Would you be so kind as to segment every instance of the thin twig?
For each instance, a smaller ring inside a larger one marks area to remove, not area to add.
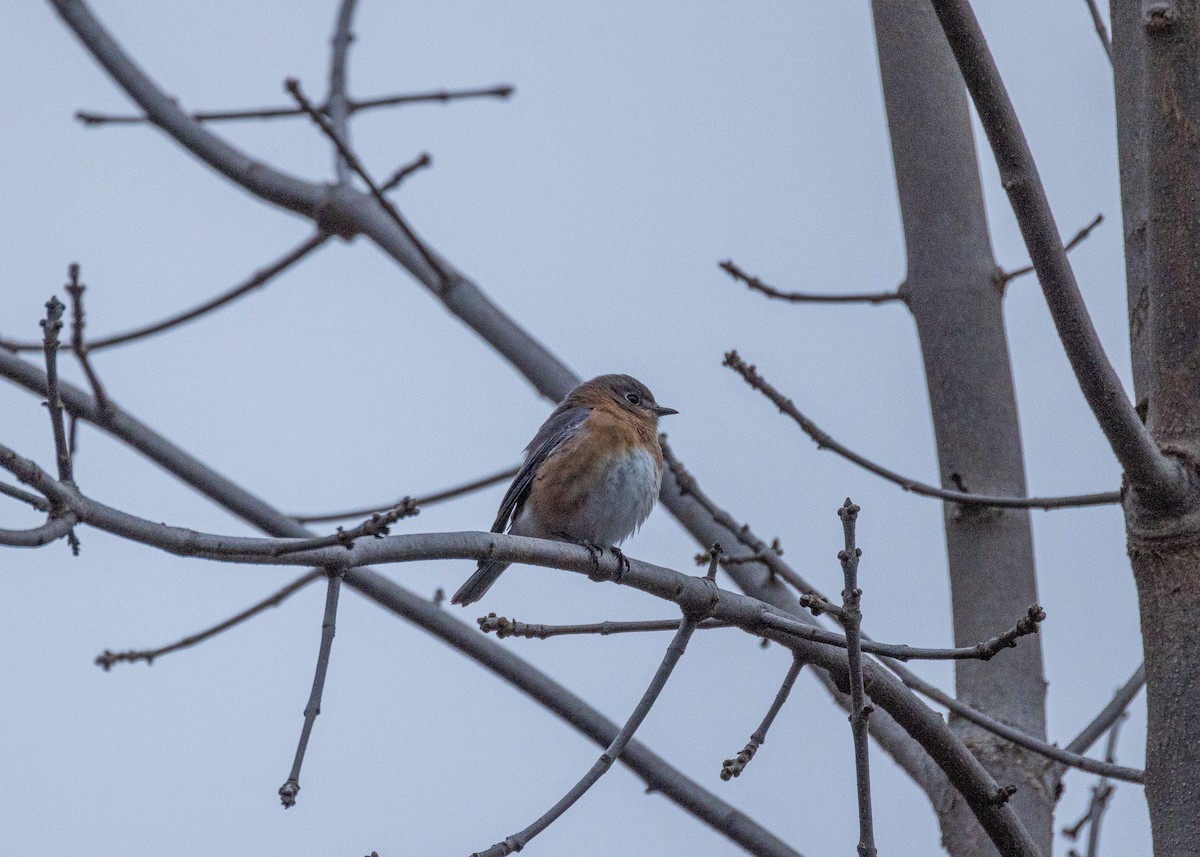
[[[685,612],[684,617],[651,682],[629,718],[603,754],[578,783],[560,800],[529,826],[482,852],[478,852],[477,857],[505,857],[524,848],[528,842],[554,822],[599,780],[619,757],[651,709],[685,650],[688,642],[701,617]]]
[[[430,167],[432,163],[432,159],[428,152],[424,152],[411,162],[400,167],[379,189],[385,193],[397,187],[412,174],[422,169]]]
[[[549,625],[524,622],[490,613],[475,620],[483,633],[495,633],[498,639],[513,638],[538,639],[542,640],[554,637],[573,635],[591,635],[606,636],[615,634],[679,630],[680,620],[608,621],[596,623],[569,625]],[[697,630],[705,630],[732,627],[729,623],[716,620],[705,620],[697,625]]]
[[[1013,627],[994,637],[973,646],[942,648],[913,647],[905,644],[891,644],[878,642],[861,635],[860,646],[863,652],[904,662],[914,660],[989,660],[1004,649],[1015,647],[1017,638],[1038,633],[1039,625],[1046,617],[1039,605],[1032,605]],[[762,617],[763,624],[770,628],[810,641],[842,648],[849,648],[848,637],[826,629],[804,623],[793,617],[774,612],[766,612]],[[844,606],[839,617],[845,625]]]
[[[331,127],[341,140],[348,145],[350,141],[349,130],[350,99],[347,93],[347,71],[349,50],[354,38],[351,27],[357,0],[341,0],[332,41],[329,81],[329,89],[324,112],[328,117]],[[350,172],[344,157],[335,153],[335,170],[339,187],[350,183]]]
[[[1144,771],[1097,760],[1041,740],[1005,723],[1000,722],[947,694],[935,686],[925,681],[893,659],[881,658],[882,662],[908,687],[944,706],[953,713],[1018,746],[1070,767],[1107,776],[1114,779],[1140,784],[1144,782]]]
[[[38,527],[26,530],[16,530],[0,529],[0,545],[12,547],[21,547],[38,548],[64,537],[70,537],[72,528],[78,522],[76,517],[72,512],[61,516],[51,515],[45,523]]]
[[[1113,62],[1112,46],[1108,31],[1095,0],[1085,0],[1094,25],[1095,30],[1111,66]]]
[[[1139,492],[1148,505],[1165,508],[1184,503],[1194,490],[1190,473],[1179,460],[1164,454],[1135,410],[1103,348],[1082,297],[1029,146],[1012,103],[968,0],[932,0],[935,12],[946,35],[996,159],[1002,183],[1011,204],[1061,342],[1081,390],[1133,489]]]
[[[47,316],[40,324],[44,331],[43,348],[46,370],[48,394],[46,404],[49,412],[55,446],[59,482],[73,484],[72,464],[64,426],[63,411],[57,368],[57,353],[59,346],[59,333],[62,328],[62,316],[65,308],[55,295],[46,304]]]
[[[1095,228],[1103,222],[1105,216],[1099,212],[1092,221],[1077,232],[1075,236],[1063,247],[1068,253],[1086,239]],[[1000,277],[1001,283],[1006,284],[1019,277],[1031,273],[1035,270],[1033,265],[1026,266],[1007,272],[1001,272]]]
[[[46,512],[50,510],[51,506],[43,497],[30,493],[4,483],[0,483],[0,493],[18,500],[27,504],[39,511]]]
[[[285,86],[287,90],[326,136],[331,140],[346,163],[367,185],[370,192],[379,204],[415,247],[428,266],[438,275],[444,289],[451,280],[450,275],[443,265],[416,235],[397,209],[386,197],[355,155],[341,138],[323,114],[312,106],[302,91],[299,81],[293,78],[286,81]]]
[[[824,601],[829,600],[779,558],[783,548],[774,549],[779,540],[769,545],[753,533],[748,524],[740,524],[730,515],[714,503],[701,489],[695,478],[674,455],[668,443],[666,434],[659,434],[659,440],[665,464],[676,482],[681,496],[690,496],[706,511],[716,524],[734,534],[739,543],[750,549],[755,557],[774,575],[785,581],[801,593],[817,596]],[[722,557],[723,563],[732,557]]]
[[[83,302],[83,294],[86,287],[79,282],[80,267],[76,262],[69,265],[69,281],[65,288],[72,300],[72,349],[83,369],[91,387],[98,406],[103,411],[107,411],[109,406],[106,394],[89,358],[89,349],[84,340],[85,320]],[[75,439],[74,423],[72,423],[72,434],[69,450],[73,455],[75,448]]]
[[[255,272],[244,282],[197,306],[159,321],[120,333],[92,340],[84,343],[86,350],[92,352],[136,341],[168,330],[204,315],[228,303],[265,284],[324,244],[332,237],[331,233],[319,231],[266,267]],[[40,344],[22,342],[0,341],[0,346],[12,352],[28,351],[40,348]]]
[[[405,497],[398,504],[385,512],[377,512],[361,524],[349,530],[338,527],[336,534],[279,545],[274,552],[274,556],[282,556],[308,550],[336,545],[341,545],[351,550],[355,540],[367,536],[381,538],[389,533],[389,526],[400,520],[420,513],[415,500]]]
[[[300,788],[299,781],[300,772],[308,741],[316,718],[320,712],[321,701],[336,625],[337,608],[342,576],[339,571],[329,571],[328,582],[319,653],[309,700],[304,711],[304,721],[292,768],[287,781],[278,791],[284,808],[294,806]]]
[[[433,493],[412,498],[412,503],[421,508],[483,489],[512,478],[518,473],[519,467],[514,467],[470,482]],[[387,504],[337,512],[297,515],[291,516],[300,523],[321,523],[362,517],[385,511],[395,507],[398,503],[392,502]]]
[[[889,302],[904,301],[901,291],[866,293],[836,294],[825,294],[794,292],[785,292],[768,285],[755,276],[748,274],[731,260],[719,262],[719,267],[736,280],[742,282],[749,288],[772,298],[795,303],[862,303],[879,304]]]
[[[144,660],[149,666],[160,656],[191,647],[223,632],[249,619],[268,608],[277,606],[293,594],[324,574],[323,570],[313,570],[295,580],[266,598],[212,627],[160,648],[149,650],[131,650],[120,652],[113,652],[107,649],[95,659],[95,663],[107,672],[116,664],[122,662],[133,663]]]
[[[727,781],[740,775],[765,741],[767,733],[774,720],[789,696],[793,686],[804,664],[798,657],[793,657],[792,663],[768,711],[756,731],[751,735],[749,743],[733,758],[724,760],[720,774],[722,780]]]
[[[1115,787],[1102,775],[1092,789],[1088,808],[1084,815],[1074,824],[1063,829],[1063,834],[1073,841],[1077,840],[1084,827],[1089,831],[1086,857],[1098,857],[1099,838],[1102,820]],[[1107,762],[1114,763],[1115,759],[1117,740],[1121,724],[1127,715],[1123,714],[1109,727],[1105,758]]]
[[[1111,492],[1055,497],[1030,498],[983,495],[940,488],[906,477],[872,461],[846,447],[822,430],[796,407],[792,400],[787,398],[761,376],[754,365],[747,365],[735,350],[726,353],[723,365],[732,368],[753,388],[761,392],[776,405],[781,412],[792,418],[820,449],[828,449],[868,471],[896,484],[905,490],[921,496],[933,497],[967,506],[981,506],[1007,508],[1036,508],[1046,510],[1121,503],[1121,492]]]
[[[738,556],[722,557],[720,561],[721,567],[751,563],[763,563],[765,558],[764,553],[755,553]],[[780,556],[784,553],[780,541],[777,536],[772,541],[768,552],[776,556]],[[696,557],[697,564],[704,564],[709,560],[705,555],[701,554]]]
[[[868,720],[874,708],[866,702],[863,681],[860,631],[861,623],[861,592],[857,580],[858,565],[862,552],[856,545],[856,519],[860,508],[848,498],[838,512],[844,530],[844,549],[837,554],[843,570],[844,584],[842,605],[847,642],[849,680],[851,701],[850,720],[854,744],[859,824],[859,841],[857,847],[859,857],[875,857],[877,850],[874,842],[870,782],[868,732]]]
[[[440,90],[415,94],[386,96],[352,102],[351,113],[366,109],[424,102],[439,102],[444,103],[456,100],[476,98],[489,98],[508,99],[515,91],[515,86],[504,84],[485,88],[477,88],[457,90]]]
[[[510,85],[499,85],[494,87],[453,90],[444,89],[426,92],[385,96],[349,102],[349,110],[351,114],[364,110],[415,103],[445,102],[476,98],[492,98],[507,99],[516,89]],[[221,111],[201,111],[190,114],[190,118],[199,122],[211,122],[287,118],[305,115],[306,110],[296,107],[265,108]],[[143,124],[149,121],[146,116],[101,114],[89,111],[76,111],[76,119],[88,126],[96,126],[118,124]],[[329,105],[323,105],[318,108],[324,114],[329,114]]]
[[[1065,747],[1068,751],[1084,754],[1123,714],[1145,684],[1145,665],[1143,661],[1138,667],[1124,685],[1115,693],[1113,698],[1097,716]]]
[[[47,388],[47,406],[50,417],[55,445],[59,482],[74,487],[71,452],[64,427],[63,406],[57,369],[57,356],[64,306],[55,295],[46,303],[47,317],[40,322],[44,332],[43,349],[46,368]],[[69,545],[74,555],[79,556],[80,542],[72,526],[66,533]],[[50,517],[60,517],[59,510],[52,505]]]
[[[1098,857],[1099,840],[1102,820],[1115,787],[1102,777],[1093,789],[1092,806],[1088,847],[1085,857]],[[1116,749],[1120,727],[1126,715],[1123,715],[1115,721],[1110,729],[1105,756],[1105,760],[1110,763],[1116,763]]]

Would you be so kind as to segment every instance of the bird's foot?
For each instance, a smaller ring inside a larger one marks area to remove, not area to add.
[[[617,561],[618,565],[617,574],[615,579],[617,583],[621,583],[625,575],[630,569],[630,561],[619,547],[612,545],[609,549]]]
[[[589,541],[576,538],[564,533],[554,534],[563,540],[580,546],[586,549],[589,553],[593,567],[593,573],[589,576],[593,579],[603,579],[600,566],[600,559],[604,552],[604,548]]]

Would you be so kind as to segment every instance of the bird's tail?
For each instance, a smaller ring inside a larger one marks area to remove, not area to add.
[[[510,563],[496,560],[485,560],[480,563],[477,570],[458,590],[451,599],[451,603],[466,606],[478,601],[484,595]]]

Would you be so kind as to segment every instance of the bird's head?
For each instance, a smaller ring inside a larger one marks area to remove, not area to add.
[[[659,417],[679,413],[674,409],[658,405],[651,391],[642,383],[631,376],[623,374],[606,374],[583,383],[570,394],[569,399],[576,400],[579,404],[593,406],[611,403],[624,410],[655,422]]]

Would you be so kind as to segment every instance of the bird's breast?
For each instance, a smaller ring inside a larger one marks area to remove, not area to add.
[[[644,448],[636,447],[620,453],[596,457],[570,479],[555,486],[541,484],[530,499],[536,501],[526,511],[531,514],[538,528],[550,534],[564,534],[574,539],[604,546],[618,544],[638,529],[648,516],[659,494],[663,463]],[[576,458],[577,465],[585,463]]]

